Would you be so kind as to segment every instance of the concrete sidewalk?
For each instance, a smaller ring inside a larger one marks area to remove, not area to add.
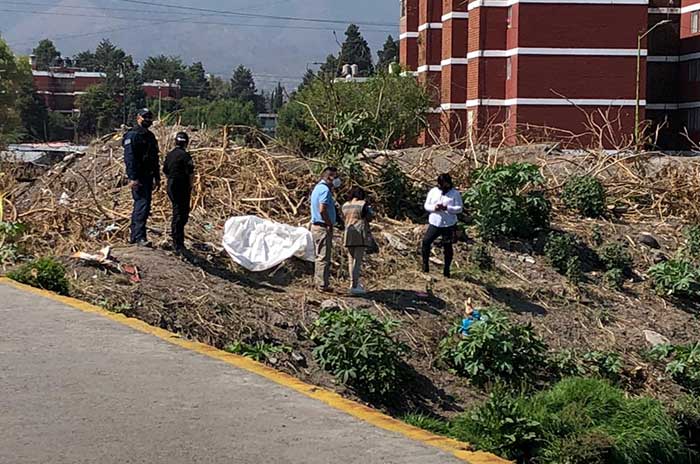
[[[188,350],[95,314],[84,313],[57,302],[0,283],[0,444],[0,464],[149,463],[187,464],[198,463],[256,464],[269,463],[397,463],[446,464],[463,462],[446,452],[363,422],[325,404],[234,366]]]

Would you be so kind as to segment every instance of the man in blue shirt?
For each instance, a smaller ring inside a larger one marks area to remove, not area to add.
[[[336,209],[332,189],[340,187],[341,183],[336,167],[328,167],[322,172],[320,181],[314,188],[310,198],[312,220],[311,231],[314,241],[316,253],[315,270],[315,285],[322,291],[330,291],[330,272],[332,249],[333,228],[336,223]]]

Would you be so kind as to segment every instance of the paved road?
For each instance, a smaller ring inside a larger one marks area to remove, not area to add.
[[[393,463],[447,464],[461,462],[449,454],[365,423],[331,407],[244,370],[171,344],[97,315],[80,312],[56,302],[0,284],[0,464],[157,463],[179,464],[210,463],[242,464]]]

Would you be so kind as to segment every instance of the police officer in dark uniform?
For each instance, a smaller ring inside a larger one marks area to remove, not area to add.
[[[189,135],[184,132],[179,132],[176,136],[175,142],[176,146],[166,157],[163,168],[163,172],[167,177],[167,192],[172,204],[172,218],[171,231],[174,250],[178,254],[184,251],[184,241],[185,237],[184,230],[189,218],[191,193],[193,184],[194,166],[192,158],[186,150],[189,143]]]
[[[159,149],[156,137],[149,129],[153,123],[153,113],[147,109],[143,109],[138,112],[137,119],[137,125],[124,136],[123,143],[125,164],[134,203],[131,221],[131,230],[130,243],[140,246],[151,246],[147,239],[147,220],[150,214],[153,190],[157,191],[160,186]]]

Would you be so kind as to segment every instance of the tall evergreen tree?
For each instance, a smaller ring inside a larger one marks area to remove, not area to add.
[[[171,56],[159,55],[147,58],[143,65],[142,74],[144,81],[149,82],[147,81],[161,80],[173,83],[179,79],[182,80],[185,76],[185,72],[186,68],[179,57]]]
[[[219,100],[228,98],[230,94],[230,82],[218,76],[211,75],[208,79],[209,86],[210,90],[210,98],[213,100]]]
[[[302,83],[298,86],[296,92],[300,92],[305,88],[311,84],[317,77],[315,73],[311,69],[307,69],[307,70],[304,76],[303,75]]]
[[[325,63],[320,66],[319,75],[322,78],[326,80],[330,80],[338,76],[340,72],[339,65],[339,59],[335,55],[331,54],[327,56]]]
[[[264,101],[257,92],[256,86],[253,76],[252,71],[241,64],[234,72],[230,84],[229,97],[245,102],[252,102],[257,112],[264,111]]]
[[[38,70],[47,70],[61,57],[61,53],[56,48],[52,41],[48,39],[45,39],[40,41],[38,45],[34,48],[32,53],[36,58],[36,66]]]
[[[206,99],[210,99],[210,85],[204,68],[202,62],[195,62],[186,69],[184,78],[182,81],[182,94],[185,96],[202,98]]]
[[[284,96],[285,90],[279,81],[277,85],[273,92],[271,102],[271,109],[274,114],[284,105]]]
[[[378,51],[378,56],[377,69],[379,70],[386,71],[391,63],[399,62],[399,41],[394,40],[390,34],[384,44],[384,45],[382,50]]]
[[[372,55],[367,42],[361,34],[358,26],[352,23],[348,28],[345,33],[346,38],[342,46],[339,58],[339,63],[341,66],[347,64],[351,65],[354,64],[358,65],[359,71],[359,75],[365,77],[374,74],[374,67],[372,61]]]

